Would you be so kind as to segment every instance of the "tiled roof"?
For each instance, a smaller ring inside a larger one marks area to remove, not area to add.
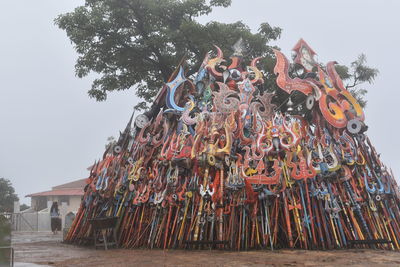
[[[83,178],[85,179],[81,179],[67,183],[60,185],[52,187],[53,190],[62,189],[67,189],[65,188],[72,189],[80,189],[85,187],[87,178]]]
[[[82,179],[81,179],[67,183],[60,185],[52,187],[52,190],[27,195],[26,197],[45,196],[74,196],[74,195],[78,196],[82,196],[84,193],[83,189],[86,185],[86,178]]]
[[[80,189],[58,189],[42,192],[26,195],[25,197],[47,196],[82,196],[84,193],[83,187]]]

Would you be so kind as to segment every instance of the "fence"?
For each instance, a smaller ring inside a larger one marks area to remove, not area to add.
[[[20,213],[12,213],[11,216],[11,222],[12,230],[15,231],[50,231],[51,229],[51,223],[50,216],[48,212],[22,212]]]
[[[7,213],[7,217],[11,220],[11,227],[13,231],[50,231],[51,229],[50,207],[53,201],[48,201],[48,207],[40,211],[36,211],[32,209],[25,210],[21,212],[19,202],[14,202],[14,213]],[[69,228],[75,216],[76,211],[73,211],[66,202],[62,202],[59,209],[60,215],[62,221],[61,228]]]

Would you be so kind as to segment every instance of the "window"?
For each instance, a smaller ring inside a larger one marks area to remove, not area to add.
[[[63,204],[62,203],[62,202],[66,202],[68,206],[69,204],[69,196],[59,196],[59,205]]]

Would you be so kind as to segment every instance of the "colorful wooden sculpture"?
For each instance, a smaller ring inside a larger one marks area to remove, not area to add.
[[[282,52],[275,50],[278,92],[287,97],[284,102],[273,97],[277,92],[265,92],[263,73],[256,67],[261,58],[246,61],[242,40],[235,44],[233,56],[226,60],[221,49],[216,47],[216,57],[207,54],[194,80],[185,77],[184,66],[179,66],[162,90],[167,91],[164,95],[160,93],[152,109],[155,116],[139,115],[131,126],[133,115],[114,148],[107,150],[102,160],[93,165],[80,209],[66,239],[68,243],[85,244],[92,233],[89,220],[96,217],[118,217],[117,229],[120,246],[126,248],[185,248],[201,242],[222,248],[224,244],[235,250],[287,247],[309,249],[345,248],[354,240],[388,240],[388,244],[377,244],[379,248],[400,249],[400,192],[392,173],[382,162],[367,136],[363,110],[357,101],[345,87],[334,67],[337,62],[329,62],[324,69],[314,58],[315,53],[303,39],[294,46],[296,67],[303,69],[303,76],[293,77],[289,75],[290,63]],[[292,98],[293,94],[300,95],[299,100]]]

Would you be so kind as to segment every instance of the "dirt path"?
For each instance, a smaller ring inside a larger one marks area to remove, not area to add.
[[[237,252],[209,251],[210,250],[194,251],[172,250],[168,251],[158,250],[135,250],[115,249],[106,251],[68,245],[60,243],[61,236],[54,236],[50,233],[13,233],[13,243],[16,253],[16,262],[29,262],[53,266],[209,266],[331,266],[400,266],[400,252],[377,250],[350,250],[316,251],[292,250]]]

